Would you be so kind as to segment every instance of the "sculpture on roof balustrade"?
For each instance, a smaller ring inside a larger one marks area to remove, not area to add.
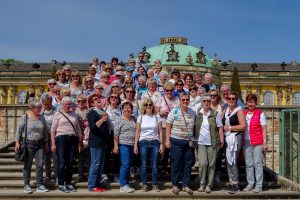
[[[148,60],[152,57],[151,56],[147,51],[146,47],[144,46],[142,49],[143,55],[144,53],[144,57],[143,61],[147,63],[151,62]]]
[[[206,57],[206,55],[203,50],[204,50],[204,47],[200,47],[200,49],[198,53],[196,54],[197,60],[196,62],[202,64],[206,64],[207,61],[205,57]]]
[[[188,62],[191,66],[193,63],[193,59],[190,52],[189,53],[186,58],[187,64]]]
[[[172,45],[171,43],[170,50],[168,53],[167,51],[168,57],[167,61],[170,62],[168,61],[173,61],[177,62],[179,61],[179,57],[178,55],[179,53],[175,51],[175,47],[173,43]]]

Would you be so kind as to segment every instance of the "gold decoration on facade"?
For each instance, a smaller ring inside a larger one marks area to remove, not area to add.
[[[1,88],[1,95],[2,99],[1,104],[7,104],[7,94],[8,92],[6,87],[4,86],[2,87]]]
[[[10,92],[10,102],[11,104],[15,104],[16,102],[16,87],[13,85],[12,84],[9,88]]]

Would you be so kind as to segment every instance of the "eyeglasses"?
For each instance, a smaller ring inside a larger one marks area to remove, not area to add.
[[[92,80],[88,80],[84,82],[88,83],[92,83],[94,81]]]
[[[236,98],[228,98],[228,100],[236,100]]]
[[[148,107],[150,107],[154,105],[152,103],[148,103],[143,106]]]
[[[190,99],[183,99],[180,101],[186,102],[190,101]]]
[[[210,103],[212,101],[210,100],[202,100],[204,104],[205,103]]]
[[[111,99],[118,99],[118,97],[116,96],[110,96]]]
[[[169,90],[165,90],[165,92],[173,92],[173,89]]]
[[[118,88],[120,86],[112,86],[112,88]]]
[[[216,94],[212,94],[209,96],[213,97],[217,97],[219,95]]]
[[[70,71],[70,69],[65,69],[62,71]]]
[[[133,93],[135,91],[126,91],[126,93]]]
[[[47,85],[56,85],[56,83],[50,83]]]
[[[183,84],[176,84],[176,86],[183,86]]]

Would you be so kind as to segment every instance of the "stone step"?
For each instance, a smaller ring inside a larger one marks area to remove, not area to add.
[[[0,158],[14,158],[15,157],[15,153],[13,152],[7,152],[9,153],[6,152],[4,153],[0,153]]]
[[[0,180],[0,189],[19,188],[23,188],[24,184],[23,180]],[[266,182],[266,180],[263,184],[263,187],[267,189],[276,189],[280,188],[280,184],[279,186],[276,182]],[[107,183],[106,183],[101,184],[107,188],[112,189],[120,188],[119,187],[119,183],[117,182],[109,182]],[[171,182],[165,182],[161,181],[160,183],[159,181],[159,186],[163,189],[171,188]],[[139,189],[141,188],[141,181],[139,180],[133,180],[132,179],[131,184],[134,188]],[[218,190],[222,190],[225,186],[226,182],[223,182],[219,183],[215,183],[214,188]],[[87,182],[81,182],[75,184],[77,188],[87,188]],[[199,186],[199,182],[193,180],[190,184],[193,189],[196,190]],[[55,182],[51,181],[53,182],[45,182],[45,185],[50,188],[55,188]],[[246,187],[247,183],[245,182],[240,182],[240,187],[242,188]],[[34,186],[35,184],[35,179],[31,179],[31,185]]]
[[[165,199],[212,199],[216,200],[227,199],[234,199],[239,200],[244,199],[300,199],[300,193],[289,191],[279,190],[281,189],[273,190],[267,190],[261,193],[257,194],[250,192],[240,192],[236,194],[232,195],[222,191],[214,191],[210,194],[202,193],[195,191],[192,195],[188,195],[187,193],[180,191],[179,195],[174,195],[169,188],[160,192],[148,191],[149,192],[136,191],[133,193],[120,193],[119,189],[114,189],[101,193],[95,193],[87,191],[87,189],[83,189],[79,188],[77,192],[71,193],[63,193],[57,190],[52,190],[46,193],[42,193],[34,192],[33,194],[27,195],[23,193],[23,189],[20,188],[16,189],[0,190],[0,199],[32,199],[48,199],[67,200],[82,199],[86,200],[91,199],[99,199],[103,200],[120,199],[145,199],[149,200],[150,199],[154,200]]]

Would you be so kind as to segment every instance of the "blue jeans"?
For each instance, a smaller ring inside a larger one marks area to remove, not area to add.
[[[101,175],[104,163],[106,147],[102,147],[100,148],[90,148],[91,158],[91,163],[89,172],[88,185],[88,189],[90,190],[94,188],[98,187],[99,183],[100,183]]]
[[[78,142],[78,137],[74,136],[64,135],[60,135],[55,138],[57,155],[57,172],[58,184],[61,185],[67,185],[71,184],[73,172],[74,159],[77,146]]]
[[[30,183],[31,170],[32,166],[33,158],[35,158],[36,170],[36,185],[38,186],[42,184],[43,184],[43,167],[44,151],[45,143],[42,141],[27,141],[27,148],[26,146],[27,152],[27,158],[24,162],[23,175],[24,181],[24,185],[26,185]]]
[[[194,148],[189,147],[189,141],[179,139],[171,138],[170,142],[171,142],[170,156],[171,158],[171,181],[173,186],[179,186],[179,181],[182,174],[182,186],[185,187],[189,186],[191,173],[192,166],[194,165],[195,161]]]
[[[132,165],[133,155],[133,146],[129,145],[119,144],[119,150],[121,162],[120,172],[119,179],[120,183],[120,187],[122,187],[125,185],[129,184],[130,174],[130,169]]]
[[[149,141],[145,140],[143,140],[139,142],[139,148],[141,159],[141,175],[142,183],[145,184],[147,183],[147,166],[148,156],[150,152],[151,167],[152,169],[152,183],[153,185],[157,185],[158,166],[158,162],[159,148],[160,144],[158,140]]]

